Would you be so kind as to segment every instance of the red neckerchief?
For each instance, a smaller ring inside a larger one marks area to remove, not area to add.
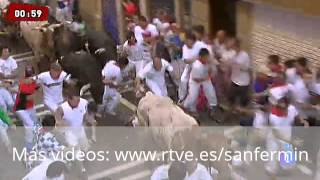
[[[137,44],[135,43],[128,42],[129,46],[135,46]]]
[[[281,79],[275,78],[271,86],[271,88],[282,87],[282,86],[286,86],[286,82],[285,82]]]
[[[275,106],[272,106],[271,109],[271,114],[272,114],[279,117],[286,117],[288,112],[285,110],[283,110]]]
[[[208,64],[208,60],[207,62],[202,62],[204,61],[199,60],[201,64],[206,65]]]
[[[280,73],[284,70],[283,69],[281,65],[274,65],[271,67],[271,71],[275,73]]]

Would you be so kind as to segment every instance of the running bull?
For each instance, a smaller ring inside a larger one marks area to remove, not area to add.
[[[101,71],[102,69],[94,57],[88,53],[83,51],[72,53],[60,59],[59,62],[63,68],[67,73],[71,74],[71,77],[77,79],[77,84],[78,88],[80,88],[86,85],[90,84],[90,85],[89,89],[95,102],[101,105],[104,88],[104,86],[102,82]]]

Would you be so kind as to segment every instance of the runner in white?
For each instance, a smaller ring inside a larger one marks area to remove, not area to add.
[[[65,135],[65,139],[67,144],[69,148],[74,148],[78,151],[82,151],[86,152],[89,148],[89,144],[86,133],[84,127],[85,122],[86,122],[94,126],[96,122],[88,116],[87,105],[88,107],[88,101],[84,99],[80,98],[80,92],[73,88],[69,88],[67,92],[67,101],[60,105],[56,111],[55,114],[56,123],[56,127],[65,127],[64,131]],[[81,167],[82,172],[85,172],[86,170],[81,162],[79,162]]]
[[[218,56],[221,56],[225,50],[226,36],[226,32],[224,30],[220,30],[218,31],[217,31],[216,35],[216,39],[214,41],[214,47],[215,51]]]
[[[117,89],[122,80],[121,70],[125,68],[126,67],[128,63],[128,59],[126,58],[119,58],[118,62],[114,61],[110,61],[107,63],[102,71],[103,82],[105,86],[105,88],[103,98],[104,111],[112,115],[116,115],[115,110],[118,105],[119,105],[121,96]]]
[[[64,162],[60,161],[55,161],[48,159],[44,161],[41,164],[36,167],[24,177],[23,176],[22,180],[63,180],[65,179],[65,176],[64,175],[67,170],[66,164]]]
[[[124,45],[124,52],[128,55],[128,59],[130,63],[130,69],[133,68],[135,69],[136,75],[136,77],[143,68],[144,63],[143,60],[143,50],[142,46],[138,44],[134,34],[133,32],[129,32],[127,35],[127,40]]]
[[[62,70],[61,66],[57,63],[53,63],[50,67],[50,71],[42,73],[37,76],[36,77],[37,82],[42,85],[43,93],[44,104],[48,107],[51,112],[55,112],[58,107],[63,101],[63,96],[62,92],[63,88],[63,82],[67,82],[70,78],[70,75],[63,71]]]
[[[271,111],[269,117],[269,122],[271,127],[268,131],[266,146],[268,152],[274,152],[279,151],[287,144],[291,142],[292,134],[292,127],[295,121],[302,123],[305,126],[309,126],[308,122],[305,119],[301,118],[299,113],[295,106],[292,105],[287,97],[285,97],[278,100],[276,105],[271,106]],[[272,155],[275,156],[269,160],[266,164],[266,169],[269,173],[273,174],[277,173],[279,169],[278,164],[276,160],[275,154]]]
[[[142,16],[140,16],[139,19],[139,25],[134,28],[134,31],[136,39],[138,44],[140,44],[142,43],[144,39],[143,34],[146,30],[147,31],[151,33],[151,37],[154,38],[158,36],[159,36],[159,31],[158,31],[156,26],[152,24],[147,21],[146,17]]]
[[[16,61],[10,56],[10,52],[8,47],[3,47],[1,56],[0,61],[0,104],[4,109],[5,111],[10,109],[13,107],[14,103],[14,99],[10,91],[14,91],[13,86],[14,82],[17,77],[17,71],[18,67]]]
[[[186,97],[188,92],[188,85],[190,74],[191,69],[191,65],[198,57],[201,48],[207,48],[206,44],[200,41],[196,41],[196,39],[195,35],[191,33],[187,33],[186,37],[186,41],[184,46],[183,47],[183,53],[182,58],[186,65],[186,66],[181,77],[181,80],[179,90],[179,99],[180,103],[185,100]]]
[[[206,97],[209,103],[211,114],[212,116],[214,110],[217,105],[217,100],[215,90],[211,81],[212,73],[213,71],[211,67],[212,67],[210,63],[210,55],[209,51],[205,48],[203,48],[202,50],[201,48],[199,55],[199,59],[195,61],[192,65],[191,70],[189,84],[189,92],[187,97],[184,103],[184,107],[191,111],[192,113],[196,113],[196,101],[199,95],[200,90],[200,86],[202,85]]]
[[[213,180],[213,179],[210,174],[207,168],[203,165],[195,161],[186,162],[187,175],[186,176],[184,179],[185,180]]]
[[[146,65],[144,69],[140,72],[139,76],[140,82],[139,80],[138,83],[137,87],[141,87],[140,81],[146,79],[146,84],[151,91],[156,95],[161,96],[166,96],[168,95],[167,88],[165,80],[165,75],[166,71],[168,71],[172,77],[171,72],[173,72],[173,68],[166,60],[155,57],[152,62]]]

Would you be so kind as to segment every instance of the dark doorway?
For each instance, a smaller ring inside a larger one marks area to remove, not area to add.
[[[229,35],[235,35],[236,33],[236,1],[238,0],[210,0],[210,13],[211,21],[210,25],[211,31],[213,34],[217,31],[221,29],[223,29],[227,31]]]

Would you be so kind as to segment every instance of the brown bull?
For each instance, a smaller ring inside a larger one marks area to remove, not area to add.
[[[32,50],[35,56],[35,59],[34,64],[37,65],[40,61],[42,55],[48,59],[52,62],[55,61],[55,51],[53,35],[54,35],[54,29],[61,26],[60,24],[55,24],[49,25],[48,22],[21,22],[20,25],[21,33],[28,45]]]

